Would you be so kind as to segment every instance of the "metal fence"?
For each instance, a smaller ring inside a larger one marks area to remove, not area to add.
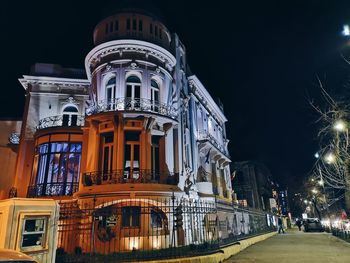
[[[277,230],[275,217],[260,211],[256,211],[235,207],[228,203],[211,200],[193,200],[171,197],[169,198],[140,198],[115,200],[71,201],[60,201],[60,208],[58,247],[56,257],[56,262],[114,262],[161,259],[210,254],[219,251],[221,247],[233,244],[241,239]]]

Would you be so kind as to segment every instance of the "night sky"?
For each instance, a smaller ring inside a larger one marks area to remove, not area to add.
[[[228,119],[227,130],[230,141],[229,148],[232,161],[253,160],[264,162],[278,182],[292,188],[298,186],[312,167],[317,146],[316,136],[317,126],[314,122],[317,116],[308,104],[308,99],[320,96],[315,75],[319,75],[329,89],[342,89],[350,66],[346,66],[339,53],[349,54],[350,46],[346,47],[346,40],[340,33],[344,23],[350,23],[350,1],[344,1],[204,1],[150,1],[162,11],[170,32],[177,32],[187,49],[188,62],[194,75],[195,73],[214,98],[218,96],[224,105],[225,114]],[[17,80],[21,75],[29,73],[30,66],[36,62],[61,64],[66,67],[84,68],[84,58],[92,47],[92,31],[106,9],[111,10],[117,1],[19,1],[1,1],[0,11],[1,31],[1,82],[0,117],[21,117],[24,104],[24,91]]]

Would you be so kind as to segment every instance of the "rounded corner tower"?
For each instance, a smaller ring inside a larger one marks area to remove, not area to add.
[[[84,141],[82,165],[83,181],[76,195],[102,195],[106,192],[125,193],[143,191],[151,191],[163,195],[170,195],[174,192],[181,191],[178,187],[178,155],[174,154],[178,143],[178,111],[174,98],[174,92],[176,92],[174,72],[175,72],[176,59],[170,51],[171,42],[171,34],[163,23],[152,14],[140,9],[120,9],[115,14],[102,19],[96,26],[94,30],[94,42],[95,46],[87,55],[85,61],[87,76],[91,83],[90,90],[90,101],[86,111],[84,134]]]

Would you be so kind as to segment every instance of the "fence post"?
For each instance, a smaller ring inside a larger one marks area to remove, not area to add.
[[[171,246],[172,248],[175,247],[175,212],[174,214],[175,208],[175,198],[174,193],[173,191],[171,199],[172,201],[172,237]]]
[[[216,234],[218,246],[218,248],[220,248],[220,244],[219,229],[219,225],[220,225],[218,212],[217,199],[215,194],[215,203],[216,219]]]
[[[92,223],[91,231],[90,242],[90,248],[91,246],[90,252],[91,250],[90,256],[96,252],[94,236],[95,234],[95,211],[96,199],[96,195],[94,195],[92,211],[91,215],[92,217],[91,221]]]

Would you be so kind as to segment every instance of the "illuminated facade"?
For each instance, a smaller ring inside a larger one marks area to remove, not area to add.
[[[158,228],[166,227],[161,225],[167,221],[166,212],[156,208],[163,206],[150,199],[175,197],[181,199],[214,201],[215,197],[230,202],[232,193],[229,164],[228,141],[225,130],[226,119],[221,108],[217,105],[197,77],[188,73],[185,48],[176,34],[171,34],[162,22],[155,17],[138,10],[125,10],[100,21],[93,32],[95,46],[85,58],[85,71],[62,68],[58,65],[36,64],[29,75],[23,76],[20,81],[27,93],[13,192],[19,197],[48,197],[64,201],[68,208],[70,202],[82,207],[90,206],[115,209],[120,215],[120,219],[110,216],[106,220],[123,235],[123,229],[140,227],[149,221]],[[195,237],[183,237],[178,233],[177,242],[190,244]],[[142,213],[143,202],[156,207],[146,215]],[[137,246],[129,243],[119,249],[132,249]],[[98,236],[99,242],[116,237]],[[136,199],[139,204],[132,204]]]

